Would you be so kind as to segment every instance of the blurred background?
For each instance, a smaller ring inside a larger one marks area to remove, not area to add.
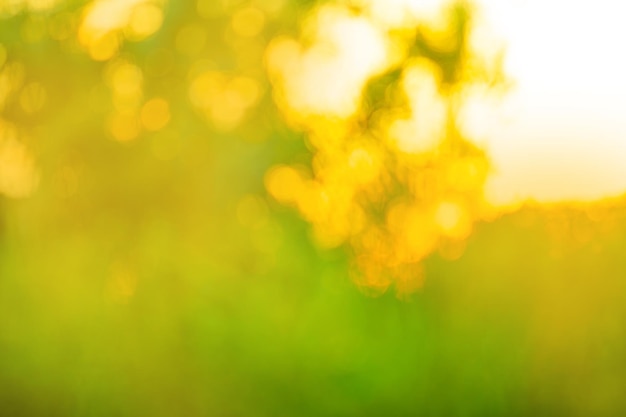
[[[622,387],[626,382],[625,210],[620,107],[626,93],[615,48],[621,34],[612,1],[594,8],[558,2],[547,8],[538,2],[403,0],[0,0],[0,416],[411,416],[622,415],[626,410]]]

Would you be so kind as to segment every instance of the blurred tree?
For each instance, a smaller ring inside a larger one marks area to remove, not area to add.
[[[245,204],[247,193],[260,194],[262,173],[273,163],[297,161],[295,166],[270,170],[264,181],[271,194],[280,201],[296,204],[304,218],[313,224],[314,240],[325,248],[346,244],[358,268],[357,282],[382,291],[395,281],[399,293],[410,293],[421,284],[420,261],[438,247],[450,257],[459,256],[462,242],[485,207],[480,194],[489,165],[483,153],[469,142],[455,125],[458,111],[471,85],[498,78],[495,70],[471,46],[471,5],[460,0],[425,21],[421,10],[406,11],[400,20],[387,19],[376,1],[354,3],[341,1],[300,4],[269,0],[253,3],[206,1],[174,3],[161,0],[100,0],[88,2],[14,2],[3,6],[4,23],[1,29],[4,137],[0,150],[8,161],[0,173],[3,194],[13,198],[34,194],[27,205],[38,215],[31,218],[35,229],[82,230],[90,223],[113,221],[133,236],[146,217],[166,215],[182,228],[205,230],[203,241],[216,251],[228,250],[236,263],[242,249],[235,238],[230,249],[211,243],[210,235],[232,235],[223,220],[238,203]],[[283,116],[291,126],[306,133],[305,141],[284,139],[299,135],[284,126]]]

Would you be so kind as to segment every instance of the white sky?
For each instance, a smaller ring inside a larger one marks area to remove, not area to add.
[[[493,31],[507,43],[506,73],[517,83],[501,103],[484,115],[482,126],[478,118],[478,127],[498,172],[488,187],[492,199],[503,202],[531,198],[542,201],[594,199],[626,192],[626,46],[626,25],[622,23],[626,12],[626,2],[618,0],[598,0],[594,2],[578,0],[479,0],[486,18],[493,27]]]

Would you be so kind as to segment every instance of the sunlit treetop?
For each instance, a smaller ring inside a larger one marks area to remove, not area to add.
[[[324,3],[314,9],[305,22],[299,39],[277,38],[268,46],[267,63],[278,104],[289,123],[307,133],[307,142],[314,155],[311,166],[277,166],[267,174],[266,183],[269,193],[280,202],[295,206],[312,227],[314,239],[323,247],[345,246],[352,254],[356,281],[366,289],[381,292],[394,284],[399,296],[411,293],[421,285],[420,262],[436,250],[447,259],[461,256],[464,240],[471,233],[474,222],[491,212],[482,195],[489,167],[486,155],[467,138],[457,124],[457,113],[473,89],[495,87],[502,77],[498,67],[473,46],[472,7],[466,2],[457,2],[440,9],[419,9],[420,2],[397,1],[385,12],[380,1]]]

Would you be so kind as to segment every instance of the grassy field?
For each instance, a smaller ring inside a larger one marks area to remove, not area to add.
[[[583,208],[524,208],[490,223],[480,224],[460,259],[451,262],[434,255],[425,262],[425,285],[408,300],[397,300],[392,290],[380,297],[368,297],[348,279],[348,260],[341,251],[321,252],[308,243],[302,222],[287,213],[276,218],[284,233],[274,256],[281,261],[261,267],[244,235],[238,243],[224,241],[242,252],[227,260],[226,255],[188,246],[167,222],[132,232],[132,239],[142,243],[123,261],[116,260],[121,231],[98,225],[73,233],[44,238],[42,229],[19,231],[5,228],[2,250],[1,315],[1,372],[3,415],[138,415],[171,416],[232,415],[253,416],[288,415],[614,415],[625,407],[620,388],[624,382],[623,364],[625,297],[623,275],[624,203],[612,203],[599,218]]]

